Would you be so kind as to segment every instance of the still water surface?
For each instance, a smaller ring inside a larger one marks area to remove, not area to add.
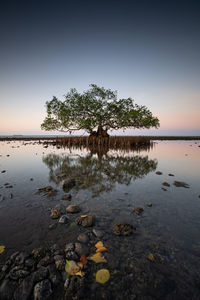
[[[50,209],[61,203],[66,206],[70,204],[77,204],[81,206],[82,210],[80,214],[92,214],[96,216],[96,223],[95,228],[101,230],[104,234],[103,240],[110,250],[108,266],[119,271],[128,284],[132,272],[140,278],[137,272],[147,272],[148,268],[153,271],[154,281],[163,282],[156,293],[162,297],[172,297],[171,291],[176,290],[174,299],[179,299],[179,292],[183,299],[190,299],[199,292],[200,282],[199,276],[200,262],[200,143],[195,141],[164,141],[156,143],[149,150],[131,151],[109,151],[105,154],[98,153],[94,154],[85,149],[58,149],[52,146],[45,148],[37,142],[14,142],[0,142],[0,244],[6,246],[4,258],[17,250],[31,250],[36,247],[50,245],[55,242],[61,245],[75,241],[81,230],[79,226],[59,225],[51,231],[48,226],[58,221],[50,219]],[[126,222],[136,227],[137,233],[128,237],[118,237],[113,232],[113,225],[121,222]],[[62,182],[63,178],[76,178],[77,184],[70,192],[72,196],[71,202],[60,200],[65,193],[62,189]],[[54,197],[47,197],[42,194],[37,194],[37,189],[50,185],[58,191]],[[148,256],[151,252],[159,256],[159,264],[149,262]],[[138,216],[132,210],[138,206],[143,207],[145,212]],[[175,186],[173,181],[180,181],[188,184],[189,188]],[[6,188],[6,183],[11,184],[13,188]],[[162,182],[168,182],[170,186],[163,186]],[[71,215],[72,223],[77,216]],[[147,206],[148,201],[152,203],[152,207]],[[157,176],[157,170],[163,173]],[[154,297],[153,291],[148,291]],[[158,268],[154,275],[154,268]],[[180,284],[180,291],[176,286]],[[183,283],[188,280],[188,285]]]

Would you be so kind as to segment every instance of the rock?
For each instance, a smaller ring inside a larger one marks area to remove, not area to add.
[[[40,267],[39,270],[35,271],[33,274],[33,279],[34,283],[41,281],[47,278],[49,274],[49,273],[48,269],[45,267]]]
[[[29,254],[25,252],[21,252],[20,254],[16,256],[15,260],[15,264],[18,265],[20,265],[24,263],[25,259],[27,259],[29,256]]]
[[[175,176],[173,174],[169,173],[168,176]]]
[[[1,173],[5,173],[6,171],[7,170],[2,170]]]
[[[102,231],[95,229],[92,230],[92,231],[97,238],[100,238],[104,236],[102,235],[104,235]]]
[[[13,294],[17,287],[18,286],[16,281],[12,281],[8,279],[5,279],[2,283],[0,287],[0,299],[3,300],[9,300],[13,299]]]
[[[163,182],[162,185],[165,186],[169,187],[171,185],[169,183],[165,182]]]
[[[10,256],[11,261],[12,260],[16,260],[14,259],[19,255],[19,251],[15,252]]]
[[[64,257],[60,255],[58,255],[54,256],[54,257],[56,268],[57,270],[62,271],[65,269],[65,261]]]
[[[30,178],[30,181],[33,181],[33,178]]]
[[[53,219],[58,219],[60,215],[58,210],[56,209],[51,209],[51,212],[50,217]]]
[[[47,266],[52,263],[54,262],[52,261],[54,261],[52,257],[51,257],[47,254],[45,257],[40,260],[37,266],[38,267],[40,268],[42,266]]]
[[[157,258],[158,257],[154,254],[150,253],[148,256],[148,258],[150,261],[155,262]]]
[[[75,242],[75,252],[80,256],[83,254],[85,254],[86,257],[89,253],[88,247],[86,247],[86,246],[82,244],[77,242],[76,244]]]
[[[29,272],[24,270],[19,270],[18,267],[14,267],[14,268],[10,270],[9,274],[9,278],[11,278],[13,280],[17,280],[23,278],[24,278],[29,275]]]
[[[77,205],[69,205],[66,209],[67,213],[77,213],[81,211],[81,208]]]
[[[162,172],[158,171],[154,174],[161,175],[162,175]]]
[[[115,224],[113,230],[116,235],[128,235],[132,234],[134,230],[136,230],[132,225],[125,223],[121,223],[119,224]]]
[[[74,250],[74,244],[73,243],[69,243],[65,245],[65,252],[72,251]]]
[[[39,259],[43,258],[45,256],[46,252],[44,248],[40,247],[41,248],[37,248],[32,251],[32,256],[33,254],[34,258]]]
[[[67,200],[70,201],[72,197],[71,194],[66,194],[68,195],[63,195],[61,199],[63,200]]]
[[[162,187],[161,189],[164,191],[166,191],[168,190]]]
[[[10,194],[10,198],[12,199],[13,198],[13,194],[11,192]]]
[[[28,268],[32,268],[34,266],[35,262],[33,259],[29,258],[30,259],[25,260],[25,266]]]
[[[95,225],[95,216],[89,215],[85,216],[87,217],[79,217],[74,221],[79,225],[80,225],[84,227],[90,227],[94,225]]]
[[[77,254],[76,254],[74,250],[69,250],[71,251],[67,251],[66,254],[66,259],[69,260],[78,260],[79,258]]]
[[[77,238],[78,241],[82,243],[87,243],[89,240],[88,236],[86,234],[82,233],[80,234],[79,235]]]
[[[62,204],[57,204],[55,207],[56,211],[57,209],[60,215],[65,214],[66,210],[66,207]]]
[[[132,210],[138,215],[141,214],[144,210],[142,207],[137,207]]]
[[[15,291],[14,295],[14,299],[17,300],[27,300],[31,299],[31,295],[33,288],[34,285],[33,280],[33,274],[30,275],[26,277]]]
[[[65,224],[69,222],[69,220],[67,216],[66,215],[62,215],[59,220],[58,222],[62,224]]]
[[[152,207],[152,203],[150,202],[148,202],[147,205],[148,207]]]
[[[61,283],[62,281],[62,277],[58,271],[56,269],[55,264],[52,264],[48,266],[48,270],[50,275],[49,274],[49,278],[53,285],[55,285],[55,286]]]
[[[2,195],[0,195],[0,202],[4,200],[6,198]]]
[[[190,187],[189,184],[188,184],[184,182],[176,181],[175,180],[173,184],[177,187],[181,187],[188,188]]]
[[[43,300],[47,299],[51,296],[52,292],[51,284],[49,280],[47,279],[45,280],[40,282],[35,285],[34,290],[34,300]]]
[[[49,229],[52,230],[56,228],[57,227],[57,223],[54,223],[49,225]]]
[[[61,250],[59,245],[57,244],[53,244],[55,245],[52,245],[50,249],[51,253],[55,254],[54,253]]]
[[[63,190],[67,192],[71,189],[76,185],[76,180],[74,179],[64,179],[62,182],[62,186]]]

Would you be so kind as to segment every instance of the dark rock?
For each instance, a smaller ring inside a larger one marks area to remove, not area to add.
[[[29,258],[30,259],[25,260],[25,266],[28,268],[32,268],[34,266],[35,262],[33,259]]]
[[[2,170],[1,173],[5,173],[6,171],[7,170]]]
[[[65,252],[72,251],[74,250],[74,244],[73,243],[69,243],[65,245]]]
[[[162,187],[161,189],[164,191],[166,191],[168,190]]]
[[[31,299],[31,295],[33,288],[34,285],[33,280],[33,274],[31,274],[25,278],[17,289],[15,290],[14,297],[15,300],[27,300]]]
[[[148,202],[147,205],[148,207],[152,207],[152,203],[150,202]]]
[[[15,261],[16,265],[20,265],[24,263],[25,259],[27,259],[29,256],[29,254],[25,252],[21,252],[17,257],[16,255]]]
[[[66,209],[67,213],[77,213],[81,211],[81,208],[77,205],[69,205]]]
[[[142,207],[137,207],[132,210],[138,215],[141,214],[144,210]]]
[[[65,269],[65,261],[64,257],[60,255],[58,255],[54,256],[54,257],[56,268],[57,270],[62,271]]]
[[[184,182],[176,181],[175,180],[173,184],[177,187],[181,187],[188,188],[190,187],[189,184],[188,184]]]
[[[158,171],[154,174],[161,175],[162,175],[162,172]]]
[[[52,261],[54,261],[52,257],[51,257],[47,254],[45,257],[40,260],[37,266],[40,268],[42,266],[47,266],[52,263],[54,262]]]
[[[37,248],[32,251],[32,256],[33,254],[34,258],[39,259],[43,258],[45,256],[46,252],[45,248],[39,247],[41,248]]]
[[[17,287],[18,286],[16,281],[12,281],[8,279],[5,279],[2,283],[0,287],[0,299],[3,300],[12,300],[13,298],[13,294]]]
[[[40,267],[40,269],[33,273],[33,279],[34,283],[38,282],[47,278],[49,274],[49,272],[47,268],[45,267]]]
[[[55,254],[55,252],[60,251],[61,251],[61,249],[59,245],[57,244],[55,244],[50,247],[50,251],[54,256]]]
[[[58,271],[56,269],[55,264],[52,264],[48,266],[48,270],[50,275],[49,274],[49,278],[53,285],[55,285],[55,286],[61,283],[62,281],[62,277]]]
[[[102,231],[95,229],[92,230],[92,231],[97,238],[100,238],[104,236],[102,235],[104,235]]]
[[[69,222],[69,220],[67,216],[66,215],[62,215],[59,220],[58,222],[62,224],[65,224]]]
[[[71,189],[76,185],[76,180],[74,179],[66,179],[62,181],[62,186],[63,190],[67,192]]]
[[[165,182],[163,182],[162,185],[165,186],[169,187],[171,185],[169,183]]]
[[[52,230],[56,228],[57,227],[57,223],[54,223],[49,225],[49,229]]]
[[[169,173],[168,176],[175,176],[173,174]]]
[[[72,197],[71,194],[66,194],[68,195],[63,195],[61,199],[63,200],[67,200],[70,201]]]
[[[35,285],[34,290],[34,300],[43,300],[47,299],[51,296],[52,292],[51,283],[48,279],[45,280],[40,282]]]
[[[29,272],[24,270],[19,270],[18,267],[14,267],[14,268],[10,270],[9,275],[9,277],[13,280],[17,280],[23,278],[24,278],[29,275]]]
[[[78,241],[82,243],[87,243],[89,240],[88,236],[86,234],[82,233],[80,234],[79,235],[77,238]]]
[[[14,259],[19,255],[19,251],[15,252],[10,256],[11,261],[12,260],[16,260]]]
[[[51,212],[50,217],[53,219],[58,219],[60,215],[58,210],[56,209],[51,209]]]
[[[87,217],[79,217],[74,221],[79,225],[80,225],[84,227],[90,227],[94,225],[95,225],[95,216],[89,215],[85,216]]]
[[[88,247],[87,247],[83,244],[79,243],[75,243],[75,251],[80,257],[83,253],[84,254],[87,256],[89,254],[89,250]]]
[[[61,215],[65,213],[66,211],[66,207],[62,204],[57,204],[55,207],[56,211],[57,209],[60,215]]]
[[[132,225],[125,223],[121,223],[119,224],[115,224],[113,230],[116,235],[128,235],[132,234],[134,230],[136,230]]]

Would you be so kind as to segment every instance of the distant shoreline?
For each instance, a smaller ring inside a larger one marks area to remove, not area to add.
[[[80,137],[81,138],[87,138],[87,136],[44,136],[35,136],[18,135],[14,136],[0,136],[0,141],[5,141],[20,140],[24,141],[31,140],[51,140],[60,139],[58,140],[65,139],[71,139]],[[200,140],[200,136],[110,136],[119,138],[123,137],[124,138],[142,138],[150,140]]]

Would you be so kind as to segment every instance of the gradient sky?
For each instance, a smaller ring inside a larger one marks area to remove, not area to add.
[[[66,1],[52,0],[29,1],[5,1],[1,4],[0,17],[0,134],[45,134],[49,132],[40,131],[40,125],[45,117],[45,102],[54,95],[61,99],[73,87],[77,88],[80,92],[87,89],[89,84],[93,83],[118,91],[119,97],[133,97],[138,104],[146,105],[160,120],[161,126],[159,130],[140,131],[128,130],[126,134],[167,134],[200,135],[200,1],[153,1],[149,0],[143,1],[86,1]]]

